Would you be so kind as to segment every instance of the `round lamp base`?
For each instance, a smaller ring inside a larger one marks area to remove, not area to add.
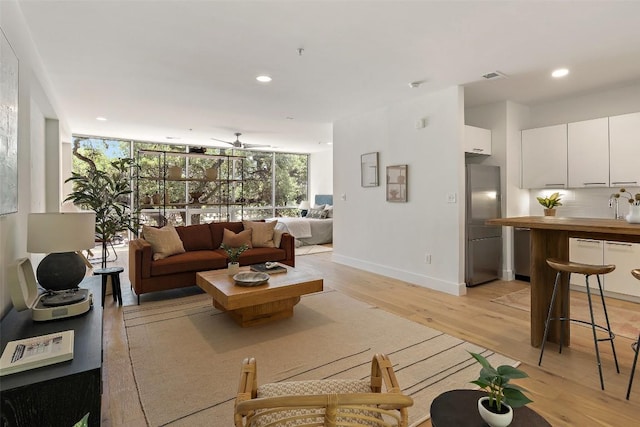
[[[85,276],[86,270],[86,265],[80,256],[74,252],[66,252],[64,253],[53,253],[46,256],[40,263],[37,268],[36,274],[37,280],[40,286],[47,290],[56,291],[71,289],[78,286]]]

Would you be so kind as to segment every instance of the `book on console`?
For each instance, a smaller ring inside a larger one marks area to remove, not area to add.
[[[73,359],[74,339],[74,330],[68,330],[40,336],[8,342],[0,358],[0,376],[6,375],[66,361]]]
[[[269,268],[267,267],[266,263],[259,263],[261,264],[256,264],[249,266],[252,271],[268,273],[269,274],[286,273],[288,269],[277,264]]]

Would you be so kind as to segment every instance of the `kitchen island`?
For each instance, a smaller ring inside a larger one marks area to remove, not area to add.
[[[544,333],[544,325],[550,303],[556,272],[547,265],[546,258],[556,258],[562,260],[569,260],[569,238],[574,237],[588,239],[640,243],[640,224],[631,224],[623,220],[596,218],[581,218],[529,216],[525,217],[499,218],[485,221],[489,225],[496,225],[531,228],[531,314],[530,337],[532,346],[537,347],[541,345]],[[563,344],[568,346],[570,342],[570,326],[568,322],[553,322],[549,330],[548,340],[559,344],[561,327],[564,328],[563,335]],[[553,316],[558,318],[569,286],[568,279],[565,274],[561,282],[561,291],[558,295],[554,310]]]

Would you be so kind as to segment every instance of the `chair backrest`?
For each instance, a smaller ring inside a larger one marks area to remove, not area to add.
[[[413,405],[413,400],[408,396],[397,393],[351,393],[349,394],[295,395],[252,399],[238,403],[236,407],[236,414],[246,414],[245,427],[265,427],[324,426],[329,427],[352,426],[390,427],[388,426],[406,427],[407,423],[406,419],[399,410]]]

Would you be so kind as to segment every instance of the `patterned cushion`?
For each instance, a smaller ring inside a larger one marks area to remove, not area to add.
[[[310,209],[307,214],[306,216],[307,218],[318,219],[323,219],[327,218],[328,212],[323,209]]]
[[[370,380],[358,380],[328,379],[326,380],[316,380],[285,382],[265,384],[258,387],[257,392],[257,398],[275,397],[289,395],[311,395],[326,394],[371,393]],[[287,418],[299,415],[318,414],[318,423],[322,420],[324,413],[324,409],[296,409],[271,413],[258,418],[252,426],[259,427]],[[309,419],[301,419],[299,420],[287,420],[277,424],[280,427],[293,427],[309,423]],[[344,412],[352,412],[381,419],[380,414],[376,412],[353,409],[345,409]],[[363,425],[377,426],[380,424],[376,423],[363,421]]]

